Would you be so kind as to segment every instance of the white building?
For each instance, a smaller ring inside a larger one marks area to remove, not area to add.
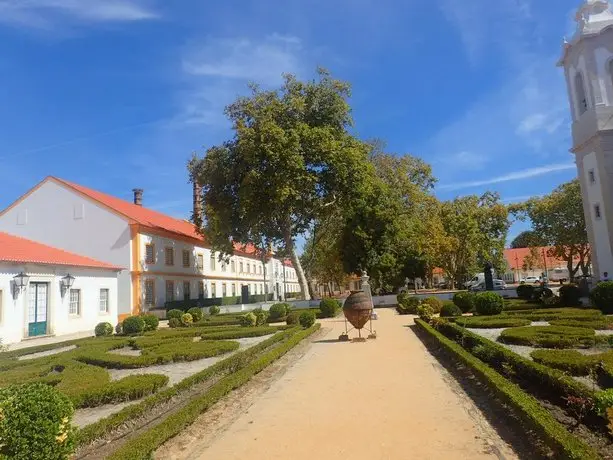
[[[114,325],[118,323],[117,306],[117,273],[121,268],[86,257],[81,256],[25,239],[0,232],[0,338],[3,344],[15,343],[27,338],[49,335],[62,335],[80,333],[93,334],[95,326],[101,322],[108,322]]]
[[[135,189],[133,203],[55,177],[48,177],[20,198],[0,214],[0,230],[25,237],[126,268],[118,276],[118,302],[120,318],[156,307],[161,307],[168,301],[205,298],[240,297],[269,294],[281,299],[286,293],[299,291],[298,278],[290,263],[267,257],[266,272],[253,247],[238,248],[225,264],[220,262],[218,253],[213,253],[192,223],[165,215],[142,206],[143,190]],[[199,211],[199,200],[194,199],[195,211]]]
[[[576,17],[577,26],[575,34],[569,42],[565,41],[563,53],[558,65],[564,68],[568,89],[572,119],[573,146],[571,150],[575,155],[583,199],[583,204],[589,241],[592,249],[593,274],[597,278],[602,278],[605,272],[613,274],[613,67],[613,14],[610,2],[606,0],[585,0],[578,10]]]

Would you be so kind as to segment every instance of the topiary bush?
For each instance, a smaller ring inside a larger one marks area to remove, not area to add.
[[[442,308],[440,314],[441,317],[455,317],[460,316],[462,315],[462,311],[457,305],[453,304],[445,304]]]
[[[189,313],[184,313],[181,317],[181,322],[183,326],[188,327],[192,325],[193,323],[193,318],[191,314]]]
[[[420,305],[417,309],[417,313],[422,320],[429,323],[432,319],[434,313],[432,309],[429,305]]]
[[[113,327],[110,323],[106,322],[101,322],[96,325],[95,330],[95,336],[99,337],[102,336],[111,336],[113,333]]]
[[[262,308],[257,308],[253,310],[253,313],[256,317],[256,326],[259,326],[267,323],[269,314],[268,313],[268,312],[262,310]]]
[[[596,287],[591,291],[590,295],[590,299],[593,306],[594,306],[606,314],[613,314],[613,281],[599,282]]]
[[[335,317],[339,310],[341,306],[337,299],[327,298],[322,300],[321,301],[319,306],[321,313],[321,318],[330,318]]]
[[[140,334],[144,331],[145,327],[145,322],[142,317],[136,316],[130,316],[124,320],[122,325],[123,333],[127,335]]]
[[[293,326],[298,324],[299,322],[300,312],[298,311],[293,311],[289,313],[288,314],[286,318],[286,324],[289,326]]]
[[[166,317],[169,321],[170,320],[173,318],[180,319],[184,312],[181,310],[177,309],[173,309],[168,311],[167,310]]]
[[[174,317],[169,320],[168,324],[170,328],[178,328],[182,326],[182,324],[181,319]]]
[[[115,333],[118,335],[122,335],[123,333],[123,327],[122,322],[119,322],[115,327]]]
[[[0,458],[8,458],[16,460],[61,460],[68,459],[74,451],[75,445],[75,432],[71,425],[74,409],[69,399],[49,385],[40,383],[0,388]]]
[[[209,308],[209,314],[213,316],[218,315],[220,312],[220,307],[215,305],[214,305]]]
[[[581,291],[579,287],[575,284],[567,284],[560,287],[558,294],[560,299],[560,305],[567,307],[573,307],[581,305],[581,300],[580,302],[581,295]]]
[[[397,296],[397,300],[398,304],[396,310],[400,315],[417,314],[417,308],[420,304],[420,300],[418,297],[410,296],[406,293],[402,293]]]
[[[158,329],[159,323],[159,318],[156,316],[152,314],[143,314],[145,315],[141,315],[141,317],[145,323],[145,326],[144,331],[154,331]]]
[[[201,321],[203,317],[203,313],[201,308],[197,307],[193,307],[189,309],[188,308],[187,313],[191,314],[194,322],[196,322]]]
[[[472,292],[464,291],[462,292],[458,292],[454,294],[453,299],[453,303],[463,312],[461,313],[466,313],[470,312],[474,309],[475,305],[475,296]]]
[[[435,313],[440,313],[443,306],[443,302],[439,299],[436,297],[429,297],[422,300],[420,304],[430,307],[434,314]]]
[[[306,329],[312,327],[315,322],[316,317],[314,312],[309,310],[301,313],[299,317],[299,322],[302,327]]]
[[[493,292],[480,292],[475,297],[475,310],[478,315],[498,315],[503,311],[504,307],[504,302],[503,298],[499,295]]]
[[[285,303],[276,303],[271,306],[269,310],[269,320],[272,322],[283,321],[287,316],[291,308],[289,304]]]
[[[257,323],[257,316],[252,312],[250,312],[240,317],[240,322],[241,326],[246,327],[255,327]]]
[[[516,288],[517,296],[521,299],[526,300],[530,300],[533,298],[533,294],[535,287],[532,285],[525,284],[521,284]]]

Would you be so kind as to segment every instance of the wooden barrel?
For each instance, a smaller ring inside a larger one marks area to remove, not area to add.
[[[346,300],[343,307],[344,314],[348,321],[357,329],[362,329],[369,320],[372,312],[372,304],[369,295],[363,291],[352,291],[351,295]]]

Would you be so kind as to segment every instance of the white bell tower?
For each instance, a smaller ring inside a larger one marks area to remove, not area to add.
[[[571,150],[575,155],[582,194],[585,217],[589,241],[592,249],[592,259],[593,275],[596,280],[600,280],[607,271],[610,279],[613,275],[613,73],[613,10],[609,0],[585,0],[578,10],[576,17],[577,27],[571,41],[564,41],[563,52],[558,65],[564,68],[570,102],[573,145]]]

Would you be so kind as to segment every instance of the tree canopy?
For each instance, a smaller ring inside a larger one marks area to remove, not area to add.
[[[545,244],[542,239],[535,231],[531,230],[527,230],[522,232],[514,238],[510,245],[511,249],[526,248],[540,246]]]

